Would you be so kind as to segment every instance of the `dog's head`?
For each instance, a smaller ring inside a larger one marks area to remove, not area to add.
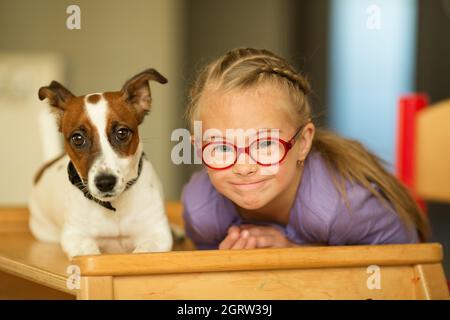
[[[39,99],[43,100],[47,98],[52,110],[56,114],[60,132],[64,135],[64,147],[79,175],[93,196],[104,201],[112,200],[125,190],[128,181],[137,177],[138,165],[143,149],[142,143],[139,138],[138,127],[142,122],[146,114],[150,111],[151,103],[151,93],[148,81],[154,80],[160,83],[167,83],[166,78],[153,69],[148,69],[127,80],[120,91],[91,94],[77,97],[55,80],[48,86],[39,88]]]

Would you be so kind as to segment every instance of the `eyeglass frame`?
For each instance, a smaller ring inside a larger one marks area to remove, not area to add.
[[[265,140],[268,138],[259,138],[254,141],[247,146],[243,147],[238,147],[233,143],[225,143],[228,145],[233,146],[236,155],[234,161],[229,165],[225,167],[221,168],[216,168],[212,166],[205,162],[204,157],[204,149],[212,144],[218,144],[217,141],[211,141],[202,146],[202,162],[209,168],[215,170],[225,170],[230,168],[234,166],[242,153],[245,153],[249,155],[249,157],[259,165],[267,167],[280,164],[286,157],[289,151],[292,149],[299,134],[310,121],[309,121],[302,125],[296,132],[290,140],[286,141],[280,138],[270,138],[276,140],[282,144],[285,150],[283,157],[275,163],[267,164],[260,163],[260,162],[253,158],[250,152],[250,147],[254,144],[261,140]]]

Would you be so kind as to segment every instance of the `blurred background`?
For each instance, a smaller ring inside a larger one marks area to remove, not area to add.
[[[151,82],[153,109],[140,129],[146,152],[161,178],[167,199],[178,200],[183,186],[197,166],[173,164],[170,157],[172,147],[177,143],[170,140],[172,130],[186,126],[183,118],[189,86],[201,66],[234,47],[242,46],[268,49],[286,58],[309,77],[314,91],[312,100],[317,124],[328,127],[347,137],[358,139],[387,162],[390,170],[394,172],[397,104],[400,96],[413,92],[426,92],[431,103],[450,98],[450,0],[244,0],[127,0],[66,1],[62,0],[0,0],[0,140],[2,153],[0,163],[0,206],[25,205],[34,173],[43,161],[58,153],[60,149],[60,140],[45,103],[37,100],[37,89],[55,79],[64,84],[77,95],[95,92],[119,90],[126,79],[148,67],[154,67],[170,80],[166,86]],[[429,203],[429,212],[435,240],[445,244],[446,266],[449,276],[450,217],[449,206],[441,203]],[[80,29],[69,29],[66,24],[73,11],[66,11],[71,4],[80,8]]]

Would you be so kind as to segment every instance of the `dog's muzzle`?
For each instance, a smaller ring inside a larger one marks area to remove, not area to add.
[[[117,180],[117,179],[114,175],[106,174],[101,174],[96,177],[94,181],[95,185],[99,191],[104,192],[109,192],[113,190],[116,184]]]

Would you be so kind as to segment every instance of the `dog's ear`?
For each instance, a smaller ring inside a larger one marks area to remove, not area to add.
[[[148,81],[153,80],[163,84],[167,83],[167,79],[154,69],[148,69],[134,76],[126,82],[123,86],[121,91],[125,100],[137,110],[139,125],[143,120],[144,116],[150,111],[151,103],[151,93]]]
[[[38,92],[38,96],[41,101],[47,98],[49,104],[52,108],[52,112],[56,113],[58,124],[60,124],[61,119],[66,107],[68,100],[75,97],[71,92],[62,85],[56,81],[52,81],[49,86],[41,87]]]

